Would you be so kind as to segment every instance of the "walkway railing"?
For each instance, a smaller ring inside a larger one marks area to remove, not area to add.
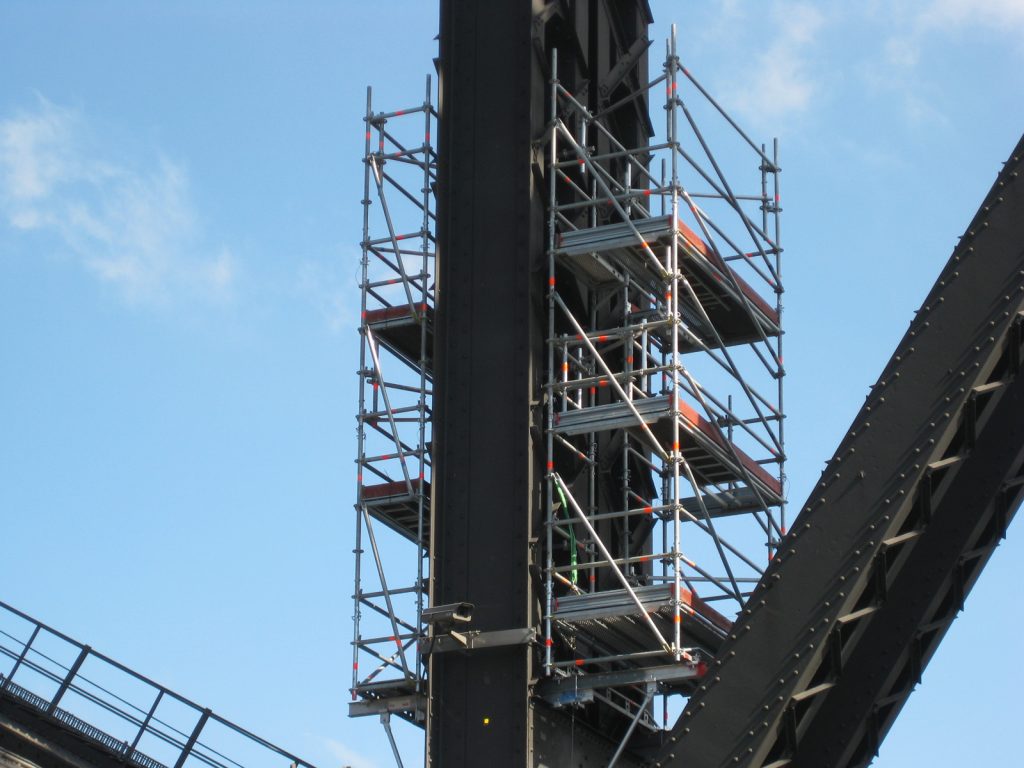
[[[110,752],[112,756],[136,768],[180,768],[203,765],[213,768],[253,768],[272,765],[277,768],[315,768],[308,763],[125,666],[0,601],[0,670],[5,657],[12,665],[0,673],[0,699],[5,704],[18,704],[58,724]]]

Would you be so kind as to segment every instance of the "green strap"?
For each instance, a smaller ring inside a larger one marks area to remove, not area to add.
[[[572,565],[571,576],[571,583],[575,586],[578,582],[578,572],[577,567],[578,563],[577,548],[577,544],[572,525],[570,521],[568,525],[568,530],[570,541],[570,564]],[[560,482],[556,482],[555,486],[561,501],[563,513],[568,521],[568,504]]]

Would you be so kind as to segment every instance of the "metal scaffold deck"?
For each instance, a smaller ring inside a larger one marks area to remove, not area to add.
[[[613,107],[596,113],[554,78],[550,92],[550,128],[546,143],[548,199],[548,299],[546,417],[547,502],[544,530],[543,680],[536,691],[555,706],[586,707],[596,700],[632,719],[621,743],[624,748],[636,728],[660,731],[651,701],[663,694],[663,723],[669,711],[668,696],[693,691],[785,532],[781,261],[778,147],[754,144],[678,60],[674,29],[660,75],[640,88],[620,95],[617,104],[655,102],[665,113],[664,131],[655,143],[629,148],[616,137]],[[750,194],[736,194],[724,167],[745,172]],[[706,134],[694,116],[719,120]],[[711,148],[718,142],[727,145],[728,163]],[[559,72],[556,52],[551,72]]]
[[[434,249],[436,157],[430,138],[437,118],[428,77],[423,103],[406,110],[375,112],[368,89],[365,133],[359,382],[357,422],[357,477],[353,662],[350,715],[380,715],[398,757],[389,721],[392,714],[421,725],[425,716],[425,667],[418,653],[418,642],[424,635],[421,618],[427,594],[431,475],[430,440],[434,291]]]

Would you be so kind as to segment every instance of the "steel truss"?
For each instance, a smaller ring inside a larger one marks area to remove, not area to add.
[[[860,768],[869,764],[1024,498],[1024,137],[1015,148],[816,485],[714,664],[714,673],[689,702],[653,765],[693,768]]]
[[[558,81],[557,51],[553,58],[546,165],[548,192],[548,303],[546,404],[546,494],[543,639],[544,675],[537,691],[555,706],[580,705],[597,700],[631,718],[620,752],[636,729],[660,731],[651,703],[655,691],[663,694],[663,722],[667,722],[668,694],[691,692],[785,533],[782,301],[778,146],[756,145],[679,61],[674,27],[660,76],[597,113]],[[665,130],[658,144],[624,147],[608,117],[618,104],[656,102],[664,92]],[[751,160],[746,169],[758,189],[737,195],[725,170]],[[697,116],[719,119],[722,130],[712,136],[699,128]],[[730,145],[728,163],[710,148],[716,142]]]
[[[357,423],[357,477],[353,662],[350,716],[380,714],[397,760],[401,764],[388,721],[392,713],[421,725],[425,715],[426,669],[418,654],[418,641],[425,635],[421,619],[427,590],[429,542],[431,463],[430,459],[434,291],[434,251],[436,155],[430,140],[437,118],[428,77],[423,103],[406,110],[375,112],[368,88],[365,133],[359,384]]]

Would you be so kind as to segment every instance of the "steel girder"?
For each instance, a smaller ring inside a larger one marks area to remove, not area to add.
[[[730,766],[844,768],[868,764],[1024,496],[1024,375],[1021,371],[1024,277],[1024,137],[1011,156],[811,494],[773,562],[737,620],[730,637],[697,694],[691,698],[654,765],[693,768]]]
[[[542,253],[543,207],[531,190],[531,143],[543,125],[543,75],[531,46],[532,10],[528,2],[479,3],[466,0],[441,1],[437,279],[430,605],[469,602],[474,606],[471,630],[496,631],[534,626],[533,587],[530,576],[532,518],[535,514],[538,477],[530,443],[536,362],[542,348],[542,333],[534,311],[536,266]],[[484,651],[430,655],[426,764],[436,766],[482,764],[485,755],[497,757],[496,765],[525,766],[530,752],[529,684],[532,672],[532,649],[525,643]]]
[[[606,2],[574,0],[441,0],[436,337],[431,538],[431,606],[465,601],[474,604],[471,631],[496,632],[534,627],[540,623],[537,536],[541,518],[544,472],[542,422],[546,271],[542,141],[548,125],[547,100],[551,48],[562,50],[560,78],[584,86],[595,102],[646,64],[646,28],[651,16],[645,0]],[[615,733],[601,733],[531,697],[531,685],[536,681],[535,650],[529,643],[430,655],[427,759],[429,765],[606,765],[616,749]],[[647,134],[647,111],[632,103],[616,125],[628,144]],[[624,768],[637,763],[626,755],[618,764]]]

